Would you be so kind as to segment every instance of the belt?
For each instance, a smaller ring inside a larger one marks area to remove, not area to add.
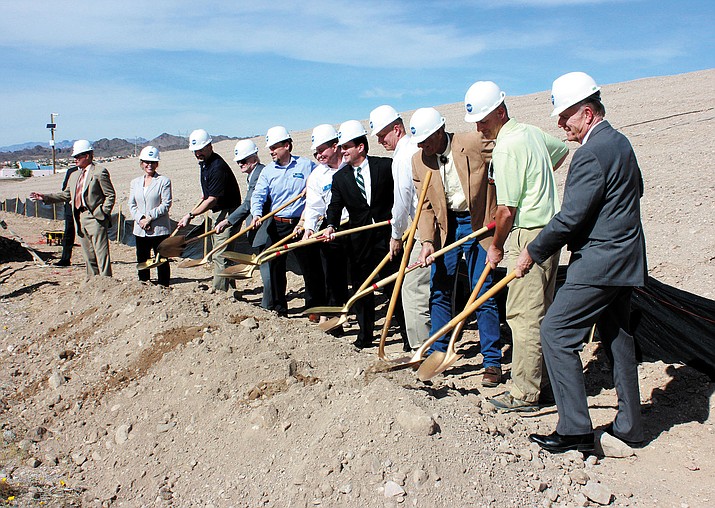
[[[469,211],[465,211],[461,212],[457,211],[449,210],[448,213],[460,218],[467,217],[471,216],[470,215]]]
[[[292,224],[296,224],[298,223],[300,219],[298,218],[286,218],[275,216],[273,216],[273,219],[278,222]]]

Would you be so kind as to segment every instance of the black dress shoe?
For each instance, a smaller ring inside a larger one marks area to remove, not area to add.
[[[56,266],[65,267],[72,265],[71,264],[70,260],[61,259],[53,264]]]
[[[541,447],[546,450],[553,453],[560,453],[571,450],[575,450],[583,452],[590,452],[594,450],[594,433],[579,435],[561,435],[554,431],[551,435],[530,434],[529,440],[536,443]]]
[[[371,341],[367,341],[358,339],[353,342],[353,346],[354,346],[359,349],[364,349],[374,347],[374,343]]]
[[[603,429],[603,432],[607,433],[626,444],[627,445],[632,448],[643,448],[643,441],[634,441],[628,440],[619,436],[614,433],[613,428],[613,423],[611,423]]]

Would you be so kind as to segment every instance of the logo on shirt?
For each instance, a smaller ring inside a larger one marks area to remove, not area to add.
[[[294,173],[293,174],[293,178],[297,178],[304,179],[305,177],[306,176],[302,173],[298,172]]]
[[[331,190],[332,186],[332,184],[327,184],[321,189],[324,191],[326,191]]]

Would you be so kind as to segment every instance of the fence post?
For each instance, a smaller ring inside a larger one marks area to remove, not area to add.
[[[16,200],[15,213],[18,214],[19,195],[17,195],[16,198]]]

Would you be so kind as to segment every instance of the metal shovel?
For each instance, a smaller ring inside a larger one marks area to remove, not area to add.
[[[456,341],[465,324],[469,318],[466,318],[457,324],[452,333],[446,352],[434,351],[420,366],[417,372],[418,378],[422,381],[428,380],[440,373],[444,371],[460,359],[462,355],[457,354],[455,347]],[[483,271],[466,305],[472,304],[476,299],[491,269],[491,264],[487,262]]]
[[[218,251],[252,229],[251,226],[248,226],[226,240],[207,253],[201,260],[186,259],[177,265],[181,268],[187,268],[200,266],[208,263],[214,253]],[[271,217],[288,206],[292,204],[305,196],[305,190],[279,207],[264,216],[260,217],[262,221]]]
[[[398,370],[416,366],[422,362],[424,354],[434,342],[446,333],[450,332],[454,327],[474,313],[477,308],[488,299],[495,295],[516,277],[516,272],[512,272],[496,284],[475,301],[471,304],[466,306],[464,310],[447,323],[434,334],[411,356],[403,357],[393,361],[384,361],[383,365],[376,368],[377,371],[387,371]]]

